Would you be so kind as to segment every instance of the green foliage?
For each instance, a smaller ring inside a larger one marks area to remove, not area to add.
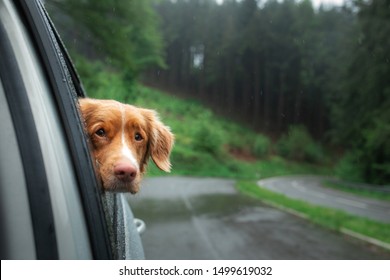
[[[191,133],[193,150],[197,151],[207,153],[217,157],[221,154],[223,142],[222,133],[217,127],[214,127],[207,121],[210,120],[210,116],[202,115],[201,119],[196,121],[193,127]]]
[[[281,137],[277,144],[277,149],[280,155],[287,158],[294,160],[311,162],[316,163],[324,162],[325,158],[325,154],[321,146],[314,141],[307,130],[304,126],[291,126],[289,130],[288,134]]]
[[[268,137],[264,135],[259,134],[255,136],[255,137],[252,148],[252,152],[256,157],[261,158],[265,157],[269,155],[271,150],[271,141]]]
[[[371,183],[382,184],[390,184],[390,110],[383,110],[380,112],[376,112],[376,116],[373,119],[371,125],[364,130],[362,132],[363,141],[364,145],[362,149],[359,147],[356,149],[360,152],[364,165],[363,164],[365,179],[369,178]],[[389,100],[389,107],[390,105],[390,98]]]
[[[58,25],[61,29],[62,33],[67,34],[71,33],[73,37],[68,45],[73,46],[75,41],[80,42],[76,45],[77,51],[90,58],[96,58],[97,54],[100,60],[124,72],[127,79],[132,80],[142,71],[151,66],[164,66],[163,57],[163,44],[158,29],[158,19],[152,5],[152,0],[111,1],[109,0],[88,0],[84,1],[74,0],[66,0],[62,1],[48,0],[47,3],[48,8],[52,13],[53,19],[59,21]],[[64,18],[68,18],[65,24],[62,22]]]
[[[92,63],[83,57],[78,55],[74,56],[75,65],[77,69],[87,93],[89,97],[101,99],[105,99],[126,100],[130,96],[133,89],[129,84],[125,82],[123,77],[118,73],[113,72],[109,72],[105,70],[105,66],[100,62],[96,62]]]
[[[371,1],[356,1],[358,10],[357,17],[357,29],[354,40],[350,43],[351,49],[349,57],[349,63],[346,65],[341,85],[341,89],[331,104],[332,129],[333,141],[345,147],[348,151],[346,155],[342,160],[338,169],[339,174],[345,178],[350,178],[378,184],[389,184],[390,180],[390,129],[390,66],[388,54],[390,47],[390,12],[388,1],[379,0]]]
[[[348,152],[342,157],[335,167],[335,175],[343,179],[348,181],[361,182],[363,179],[364,174],[363,170],[364,170],[362,161],[361,163],[360,160],[360,155],[352,152]]]

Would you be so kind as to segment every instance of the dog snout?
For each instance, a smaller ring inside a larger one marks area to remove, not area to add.
[[[130,162],[120,161],[122,162],[118,162],[114,167],[114,173],[117,178],[122,181],[126,181],[130,182],[134,180],[136,178],[137,174],[137,170]]]

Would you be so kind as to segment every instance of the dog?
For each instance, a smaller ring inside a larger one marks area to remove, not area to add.
[[[86,130],[91,144],[97,172],[101,179],[104,190],[118,192],[129,192],[133,194],[137,193],[140,187],[140,183],[145,172],[149,159],[152,158],[157,167],[166,172],[171,172],[170,154],[174,143],[174,137],[169,127],[164,125],[159,119],[158,115],[155,111],[121,103],[113,100],[102,100],[87,98],[80,98],[79,101],[81,114],[84,120]]]

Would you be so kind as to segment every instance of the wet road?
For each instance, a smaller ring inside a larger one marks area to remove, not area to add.
[[[306,201],[315,205],[319,205],[337,209],[359,216],[386,223],[390,223],[390,203],[386,201],[381,201],[360,196],[328,188],[323,187],[322,184],[324,177],[316,176],[289,176],[285,177],[281,177],[265,179],[258,182],[259,185],[275,192],[278,192],[290,197]]]
[[[144,220],[147,226],[146,231],[142,236],[146,258],[151,259],[389,259],[390,255],[375,252],[354,240],[348,240],[345,236],[324,229],[292,215],[267,206],[255,200],[237,193],[232,180],[219,179],[172,177],[145,179],[140,193],[129,198],[135,216]]]

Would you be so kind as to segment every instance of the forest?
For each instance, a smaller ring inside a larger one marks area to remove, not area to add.
[[[166,90],[184,98],[196,99],[212,108],[215,112],[264,134],[277,141],[295,133],[307,134],[336,155],[349,180],[389,185],[390,178],[390,0],[356,0],[344,3],[342,7],[321,6],[315,9],[310,0],[297,1],[291,0],[278,1],[274,0],[225,0],[221,5],[211,0],[164,0],[122,1],[98,0],[94,1],[58,0],[45,0],[46,4],[54,19],[61,19],[56,23],[74,57],[81,56],[91,60],[98,60],[104,63],[109,71],[120,71],[129,84],[143,83]]]

